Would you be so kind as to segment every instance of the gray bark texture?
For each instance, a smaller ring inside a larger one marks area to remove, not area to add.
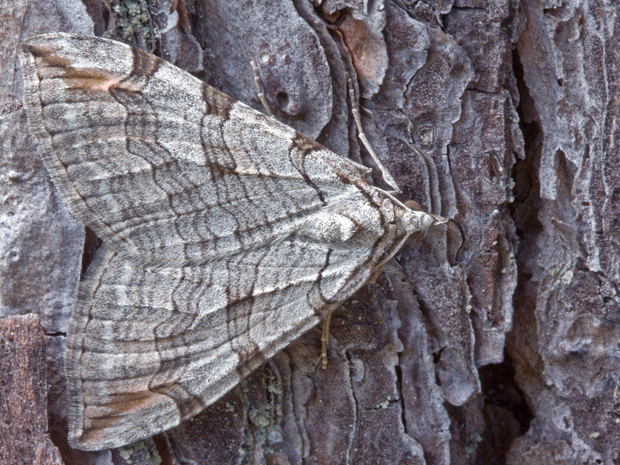
[[[0,367],[15,367],[0,373],[0,424],[13,427],[12,435],[0,435],[0,463],[33,463],[29,455],[7,455],[26,434],[45,436],[48,426],[39,415],[34,431],[25,416],[44,409],[47,382],[49,434],[66,465],[151,464],[291,464],[430,464],[620,464],[620,152],[616,146],[620,52],[617,7],[614,0],[242,0],[0,0],[0,314],[6,327],[16,324],[15,315],[37,313],[47,336],[40,340],[47,353],[47,374],[36,364],[18,364],[23,357],[0,327]],[[347,76],[355,81],[364,128],[370,143],[403,190],[402,200],[414,199],[425,210],[451,219],[449,224],[413,239],[371,284],[333,314],[327,370],[319,366],[321,328],[309,332],[263,366],[221,400],[174,430],[123,448],[95,453],[76,452],[67,446],[63,359],[66,328],[78,280],[99,242],[74,219],[52,185],[29,134],[24,110],[21,67],[15,55],[20,43],[36,34],[59,31],[113,38],[153,52],[239,100],[261,109],[249,60],[257,61],[266,96],[276,117],[343,156],[374,166],[358,139],[346,88]],[[62,463],[52,443],[25,449],[47,463]],[[23,399],[31,411],[17,416],[15,399]],[[30,396],[19,375],[38,388]]]
[[[52,443],[48,434],[47,391],[46,337],[37,315],[29,314],[24,316],[19,315],[0,319],[0,399],[0,463],[28,463],[36,465],[62,465],[61,453]]]

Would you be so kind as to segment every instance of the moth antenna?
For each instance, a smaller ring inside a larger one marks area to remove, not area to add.
[[[266,99],[261,85],[259,71],[258,67],[253,59],[250,61],[254,74],[254,78],[257,89],[257,94],[268,116],[272,118],[273,114]]]
[[[326,317],[323,322],[322,334],[321,338],[322,348],[321,354],[322,366],[323,370],[327,368],[328,361],[328,357],[327,352],[329,340],[329,331],[332,313],[329,313]]]
[[[401,193],[400,189],[390,173],[383,165],[372,148],[362,128],[361,119],[358,107],[359,103],[355,97],[354,88],[351,79],[347,76],[347,82],[350,100],[351,100],[352,113],[358,129],[358,136],[381,172],[383,178],[388,185],[393,189],[396,194]]]

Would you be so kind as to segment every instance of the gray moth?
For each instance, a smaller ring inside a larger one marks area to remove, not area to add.
[[[114,41],[59,33],[34,37],[20,50],[24,72],[25,102],[30,128],[50,177],[74,215],[104,241],[79,286],[68,329],[65,366],[69,401],[69,442],[74,449],[97,450],[118,447],[174,427],[216,401],[252,371],[351,297],[400,249],[408,236],[439,221],[435,216],[409,209],[389,193],[367,183],[368,169],[330,151],[287,126],[231,98],[159,58]]]

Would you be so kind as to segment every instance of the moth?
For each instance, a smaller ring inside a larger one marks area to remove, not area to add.
[[[74,215],[104,241],[79,286],[68,329],[65,366],[70,404],[69,441],[72,447],[87,450],[115,448],[162,432],[193,416],[225,394],[244,377],[351,297],[397,252],[412,233],[426,229],[439,220],[435,216],[411,210],[391,194],[367,183],[368,169],[334,153],[278,121],[236,101],[185,72],[152,55],[110,40],[59,33],[35,37],[24,44],[20,53],[24,71],[25,105],[31,130],[53,182]]]

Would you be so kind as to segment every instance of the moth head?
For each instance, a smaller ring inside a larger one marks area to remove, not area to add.
[[[405,230],[407,235],[410,235],[416,232],[426,230],[432,226],[447,223],[447,219],[440,216],[426,213],[422,211],[417,203],[412,201],[409,201],[404,204],[404,211],[400,217],[401,227]]]

